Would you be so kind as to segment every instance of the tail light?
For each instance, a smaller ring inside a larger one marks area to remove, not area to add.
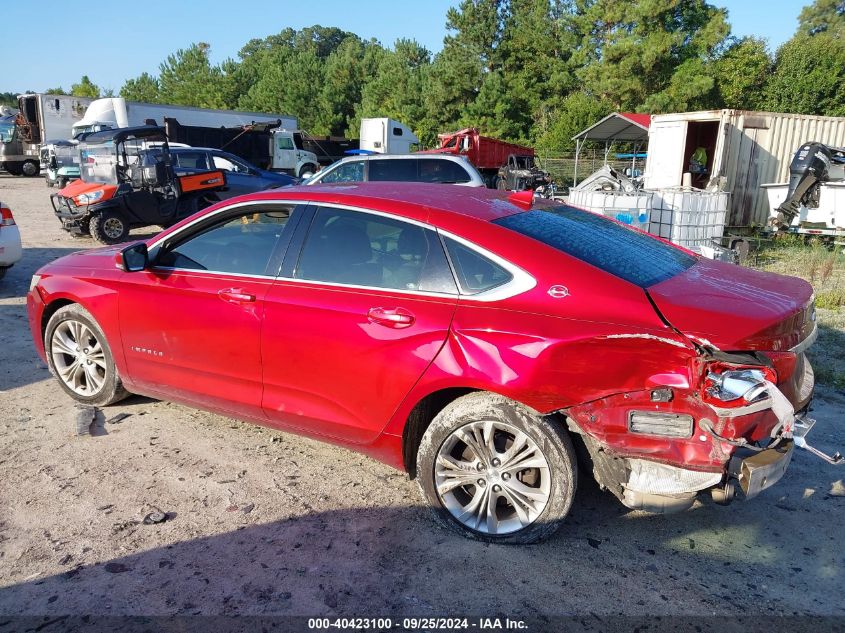
[[[0,226],[10,226],[16,224],[11,211],[7,206],[0,205]]]
[[[769,384],[777,384],[778,380],[777,372],[773,368],[762,366],[748,366],[744,367],[717,363],[713,363],[706,370],[704,384],[704,392],[705,398],[717,401],[722,405],[726,403],[739,406],[749,403],[763,396],[767,391]]]

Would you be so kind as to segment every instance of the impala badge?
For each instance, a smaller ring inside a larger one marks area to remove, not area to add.
[[[551,297],[556,298],[564,298],[570,296],[568,288],[562,285],[554,285],[548,289],[548,293]]]

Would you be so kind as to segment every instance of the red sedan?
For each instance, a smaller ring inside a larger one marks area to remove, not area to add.
[[[410,472],[439,520],[473,537],[504,542],[534,542],[552,533],[568,513],[575,493],[579,463],[627,506],[655,511],[685,510],[703,490],[726,504],[738,486],[748,498],[779,480],[812,422],[804,416],[813,392],[813,373],[804,353],[816,336],[812,287],[804,281],[710,261],[595,214],[559,204],[531,203],[529,195],[415,184],[377,183],[282,189],[233,199],[205,210],[146,241],[70,254],[37,271],[28,298],[28,315],[36,347],[66,393],[79,402],[103,406],[135,393],[174,401],[340,444]]]

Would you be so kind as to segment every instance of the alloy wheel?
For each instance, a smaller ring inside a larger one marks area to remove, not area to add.
[[[551,492],[550,470],[548,461],[539,447],[528,435],[515,427],[497,420],[488,419],[472,422],[456,429],[448,436],[439,449],[434,468],[436,492],[443,506],[464,526],[485,534],[498,535],[513,533],[534,523],[542,513],[549,501]]]
[[[83,396],[93,396],[103,388],[106,376],[106,358],[102,343],[88,326],[78,320],[65,320],[55,328],[51,341],[51,353],[54,367],[59,378],[72,391]]]
[[[113,217],[109,217],[103,222],[102,229],[103,233],[110,239],[118,239],[123,235],[124,229],[123,223],[120,219]]]

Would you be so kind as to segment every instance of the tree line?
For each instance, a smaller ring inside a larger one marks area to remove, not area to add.
[[[215,65],[210,62],[208,43],[195,43],[166,57],[155,74],[144,73],[125,82],[118,94],[130,100],[297,115],[302,128],[313,134],[356,136],[361,117],[389,116],[410,125],[428,146],[436,142],[436,134],[470,125],[485,133],[551,151],[571,147],[571,136],[613,110],[658,113],[720,108],[748,109],[845,116],[845,0],[817,0],[802,9],[796,34],[774,52],[761,37],[732,37],[726,10],[702,0],[465,0],[447,11],[443,49],[435,55],[414,40],[400,39],[389,47],[334,27],[285,28],[277,34],[247,42],[235,58]],[[85,76],[70,91],[80,96],[100,96],[103,92]]]

